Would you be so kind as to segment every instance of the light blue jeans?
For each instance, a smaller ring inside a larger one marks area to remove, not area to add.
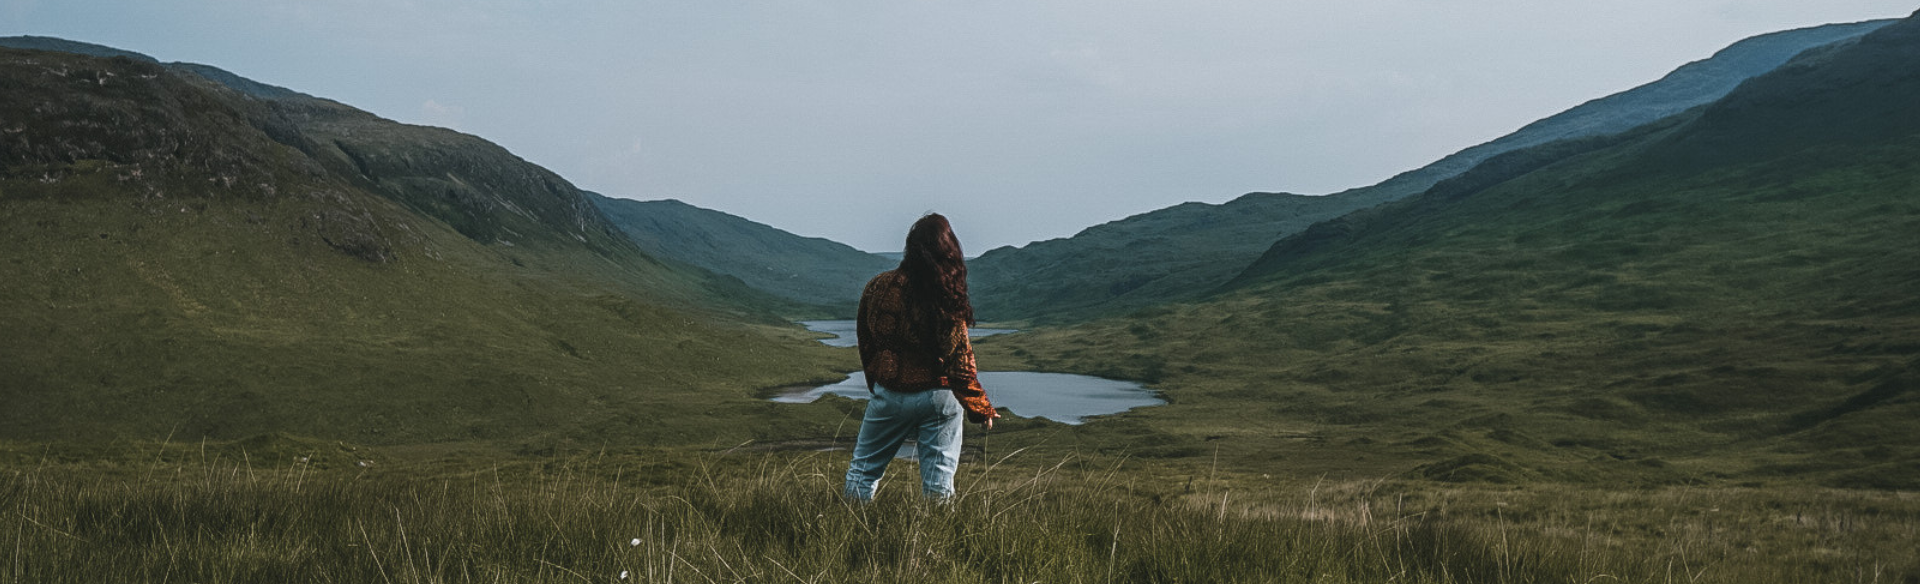
[[[896,392],[876,384],[866,409],[845,480],[844,493],[848,498],[863,501],[871,500],[888,466],[907,438],[915,438],[924,495],[930,498],[945,499],[954,495],[953,485],[962,443],[963,408],[950,391],[942,389],[913,392]]]

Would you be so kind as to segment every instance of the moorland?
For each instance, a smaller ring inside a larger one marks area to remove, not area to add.
[[[791,320],[843,313],[824,280],[794,290],[735,276],[671,241],[750,239],[752,248],[799,251],[798,238],[710,214],[602,200],[476,136],[384,120],[352,107],[212,69],[54,39],[8,38],[0,53],[0,463],[0,582],[936,581],[959,582],[1920,582],[1920,395],[1920,111],[1920,21],[1912,18],[1771,35],[1669,77],[1699,91],[1653,89],[1596,100],[1562,118],[1624,120],[1601,130],[1517,138],[1353,195],[1257,195],[1223,206],[1185,205],[1090,229],[1077,238],[988,253],[974,263],[982,315],[1023,330],[976,343],[987,369],[1071,372],[1147,382],[1169,403],[1073,425],[1011,417],[991,431],[969,430],[957,501],[936,506],[895,488],[867,507],[836,496],[860,403],[835,397],[804,405],[765,402],[771,389],[831,381],[858,365],[852,349],[827,347]],[[888,263],[821,244],[776,263],[815,262],[854,281]],[[1298,221],[1216,221],[1211,212],[1256,219],[1274,202],[1317,209]]]

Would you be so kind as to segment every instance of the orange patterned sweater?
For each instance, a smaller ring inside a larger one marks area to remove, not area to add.
[[[997,416],[977,377],[977,366],[968,335],[968,328],[965,322],[955,323],[935,347],[921,341],[928,335],[940,335],[944,331],[920,331],[921,326],[908,316],[906,305],[907,284],[905,276],[896,270],[878,274],[865,286],[857,315],[857,340],[864,373],[869,385],[879,384],[891,390],[913,392],[944,388],[951,389],[965,409],[969,420],[978,423]]]

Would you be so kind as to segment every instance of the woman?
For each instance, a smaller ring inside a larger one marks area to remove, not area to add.
[[[904,256],[898,268],[876,275],[865,287],[857,316],[857,339],[864,372],[872,397],[868,403],[845,482],[845,495],[856,500],[870,500],[890,461],[908,437],[916,439],[924,495],[941,500],[954,495],[953,482],[961,448],[961,417],[990,428],[997,415],[979,384],[967,328],[975,322],[967,291],[966,269],[961,248],[945,217],[930,212],[914,224],[907,235]]]

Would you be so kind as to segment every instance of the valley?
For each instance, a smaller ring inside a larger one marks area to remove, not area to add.
[[[679,202],[598,196],[475,135],[399,122],[208,67],[49,38],[0,40],[0,337],[0,582],[156,581],[945,581],[1920,582],[1920,498],[1920,154],[1920,19],[1910,17],[1757,36],[1643,87],[1602,98],[1374,186],[1321,196],[1255,192],[1221,205],[1188,203],[1089,228],[1074,237],[988,251],[968,265],[984,331],[974,344],[983,370],[1018,375],[1078,374],[1143,386],[1165,403],[1069,421],[1012,411],[991,431],[968,427],[957,502],[929,506],[897,488],[865,507],[834,495],[864,405],[831,393],[809,403],[769,403],[782,388],[825,386],[860,368],[856,351],[795,322],[848,317],[864,280],[898,261]]]

